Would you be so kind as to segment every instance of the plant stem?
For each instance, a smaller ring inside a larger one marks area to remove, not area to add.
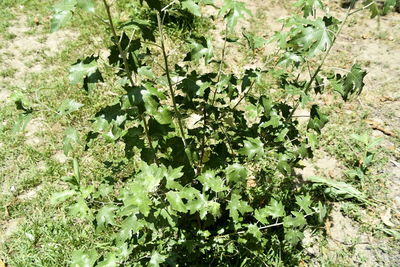
[[[160,15],[161,14],[157,13],[158,28],[159,28],[161,44],[161,48],[163,56],[165,68],[167,79],[169,89],[173,105],[174,111],[177,117],[178,125],[181,133],[181,137],[185,148],[187,147],[185,134],[182,121],[182,118],[177,106],[175,99],[175,95],[170,75],[168,60],[168,58],[166,54],[166,51],[164,41],[163,29],[161,20]]]
[[[73,159],[73,165],[74,175],[76,179],[77,180],[79,185],[81,186],[80,181],[81,183],[81,175],[79,163],[78,159],[75,156]]]
[[[255,78],[252,82],[248,90],[245,92],[243,94],[238,101],[234,106],[232,109],[236,109],[236,108],[245,97],[246,97],[253,87],[257,78]]]
[[[122,49],[121,42],[116,40],[118,40],[118,38],[111,14],[110,6],[107,2],[107,0],[103,0],[104,5],[107,13],[109,24],[110,27],[113,35],[113,37],[117,45],[119,52],[120,55],[123,61],[125,71],[127,75],[130,82],[131,87],[135,87],[135,84],[132,77],[132,73],[130,69],[129,68],[128,62],[125,51]],[[149,129],[144,115],[142,115],[141,118],[143,122],[144,126],[145,133],[151,150],[153,150],[154,154],[156,154],[153,146],[151,137],[149,134]],[[157,159],[154,160],[157,162]]]
[[[283,222],[276,222],[276,223],[260,227],[257,229],[261,231],[266,229],[275,227],[280,226],[284,224]],[[222,237],[234,235],[240,235],[245,233],[248,231],[237,231],[239,232],[234,232],[222,235],[218,235],[218,237]],[[306,218],[310,216],[314,215],[318,212],[312,212],[310,213],[306,214],[305,213],[304,218]]]
[[[206,126],[207,116],[208,118],[207,110],[206,105],[207,107],[207,103],[206,102],[204,107],[203,114],[203,134],[200,149],[200,153],[199,164],[197,168],[197,171],[200,175],[202,169],[204,153],[205,151],[205,140]],[[222,68],[225,56],[226,47],[228,30],[228,24],[226,24],[225,30],[225,34],[223,48],[221,54],[221,60],[219,66],[217,77],[217,86],[220,81],[222,73]],[[217,90],[217,88],[216,87],[214,91],[212,97],[211,106],[213,106],[215,102]]]
[[[352,12],[351,11],[349,15],[352,15],[356,13],[364,10],[368,8],[374,4],[375,3],[373,0],[372,2],[363,7],[356,10]]]
[[[221,54],[221,61],[220,63],[218,72],[217,77],[217,84],[219,83],[221,78],[222,72],[222,67],[224,62],[226,47],[228,31],[228,24],[226,24],[225,33],[223,48]],[[215,102],[217,90],[217,87],[214,91],[212,100],[211,105],[213,106]]]
[[[106,0],[103,0],[104,5],[107,13],[110,26],[113,36],[118,48],[120,55],[122,58],[125,70],[128,76],[128,78],[131,84],[131,86],[134,86],[134,82],[132,78],[132,73],[130,69],[129,68],[128,61],[125,52],[122,48],[121,44],[118,40],[117,42],[118,37],[116,31],[113,21],[110,9],[110,7],[107,2]]]
[[[197,173],[200,174],[202,170],[203,160],[205,149],[205,142],[206,128],[206,124],[207,114],[206,107],[207,103],[206,102],[203,111],[203,133],[200,148],[200,152],[199,163],[197,167]]]
[[[309,92],[313,83],[317,77],[322,68],[325,63],[326,60],[329,55],[331,50],[343,28],[346,23],[349,16],[350,16],[351,12],[350,12],[355,3],[356,0],[352,0],[352,1],[340,26],[333,38],[331,45],[329,46],[320,63],[312,76],[305,89],[304,92],[306,94]],[[291,112],[286,121],[289,121],[293,116],[300,104],[300,100],[293,108]]]

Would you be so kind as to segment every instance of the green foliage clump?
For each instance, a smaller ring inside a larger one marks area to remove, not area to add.
[[[77,131],[69,127],[64,138],[64,152],[73,158],[74,175],[69,178],[70,189],[56,194],[51,201],[55,204],[71,199],[68,208],[70,215],[94,224],[95,231],[111,237],[108,244],[92,244],[90,249],[81,249],[72,254],[72,266],[160,266],[192,265],[239,266],[257,266],[263,263],[273,265],[299,263],[298,253],[304,230],[323,222],[327,209],[310,183],[334,188],[345,196],[363,199],[354,189],[319,177],[306,181],[296,176],[295,169],[302,167],[301,161],[311,157],[317,145],[317,136],[328,121],[328,116],[315,97],[331,88],[339,93],[345,101],[362,91],[365,72],[355,64],[347,75],[331,74],[325,77],[320,73],[328,55],[350,13],[349,9],[344,20],[340,21],[327,14],[323,1],[299,0],[296,5],[301,15],[294,15],[283,21],[284,30],[276,33],[270,41],[276,41],[280,50],[261,68],[248,68],[234,74],[224,67],[226,43],[240,40],[229,36],[235,36],[238,22],[250,13],[243,3],[233,0],[225,0],[219,11],[225,22],[225,36],[220,37],[224,43],[221,56],[216,55],[212,39],[191,31],[180,38],[186,44],[180,57],[171,65],[163,24],[176,12],[188,13],[195,17],[202,17],[202,5],[214,5],[210,0],[161,1],[157,0],[138,1],[148,7],[146,18],[133,18],[131,22],[115,25],[109,3],[104,0],[103,4],[108,25],[112,34],[108,66],[114,69],[125,91],[114,104],[100,109],[93,119],[92,128],[85,138],[87,150],[99,139],[115,144],[124,143],[126,159],[135,161],[136,170],[123,180],[110,179],[89,185],[81,175],[75,151],[83,144]],[[86,91],[91,91],[103,77],[97,65],[98,58],[92,56],[78,62],[70,68],[70,84],[81,84]],[[92,1],[65,0],[56,6],[51,27],[55,30],[66,24],[74,12],[79,8],[104,15]],[[242,32],[252,51],[264,45],[265,40],[247,32]],[[295,111],[300,107],[310,110],[308,124],[300,124]],[[80,108],[82,104],[70,101],[64,103],[59,113],[67,114]],[[274,80],[274,88],[265,88],[264,78],[268,76]],[[311,78],[303,79],[300,74],[308,68]],[[310,67],[310,63],[320,59],[320,63]]]

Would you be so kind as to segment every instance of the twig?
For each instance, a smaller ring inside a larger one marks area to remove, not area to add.
[[[161,12],[165,12],[168,8],[177,2],[177,0],[175,0],[169,4],[163,8],[162,7]]]
[[[375,3],[375,1],[371,1],[368,5],[364,6],[363,7],[358,9],[354,11],[349,13],[349,15],[352,15],[360,11],[362,11],[368,8]],[[352,7],[352,5],[349,6]]]

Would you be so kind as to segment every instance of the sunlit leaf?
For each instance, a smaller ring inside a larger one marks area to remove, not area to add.
[[[115,223],[114,216],[115,218],[115,212],[117,209],[118,208],[112,205],[108,205],[103,207],[98,211],[98,212],[96,216],[97,230],[102,230],[108,225],[114,225]]]
[[[235,183],[246,182],[247,178],[247,169],[243,166],[240,164],[232,164],[234,165],[229,165],[226,170],[226,174],[229,181]]]
[[[186,9],[187,10],[191,13],[196,16],[201,16],[201,12],[200,8],[194,1],[190,0],[186,0],[182,2],[182,9]]]
[[[92,249],[93,250],[84,251],[86,250],[79,250],[72,253],[72,261],[70,266],[73,267],[93,267],[99,256],[96,250]]]
[[[267,217],[271,217],[275,219],[277,218],[284,217],[286,213],[285,212],[283,204],[274,199],[272,199],[269,204],[269,205],[261,209],[256,210],[256,214],[255,215],[256,219],[265,224],[269,223],[268,222]]]
[[[166,194],[166,197],[170,204],[172,209],[177,210],[175,211],[183,212],[183,213],[187,212],[187,208],[185,204],[183,203],[182,198],[179,192],[178,192],[171,191]]]
[[[299,212],[293,211],[292,212],[292,213],[294,216],[289,215],[284,218],[284,227],[288,228],[291,227],[302,227],[307,224],[307,222],[304,216],[305,215]]]
[[[94,13],[95,12],[95,8],[94,1],[92,0],[77,0],[77,6],[82,9],[88,12]]]
[[[334,36],[334,31],[338,22],[331,17],[324,17],[323,19],[319,18],[315,20],[298,19],[297,23],[302,24],[307,24],[301,28],[301,31],[291,42],[297,45],[301,51],[305,53],[309,56],[313,56],[321,52],[325,51],[332,45]]]
[[[313,16],[316,14],[317,10],[322,9],[324,9],[324,3],[320,0],[298,0],[295,4],[295,6],[299,8],[303,11],[304,15],[304,17]]]
[[[253,210],[253,208],[245,201],[241,200],[241,196],[235,193],[233,193],[230,200],[228,206],[227,204],[227,208],[229,211],[230,217],[236,222],[241,221],[241,219],[239,216],[239,214],[244,215],[245,213],[252,212]]]
[[[52,32],[56,31],[67,24],[70,20],[77,4],[77,0],[63,0],[53,6],[54,13],[51,20],[51,25],[50,27]]]
[[[304,237],[304,234],[298,230],[292,229],[288,228],[290,229],[285,229],[285,240],[291,244],[292,246],[296,246]]]
[[[296,196],[296,202],[301,208],[303,210],[307,213],[305,214],[309,214],[313,211],[310,208],[312,203],[311,199],[312,198],[308,195],[304,196]]]
[[[161,263],[165,262],[165,261],[167,257],[164,256],[160,254],[156,251],[154,251],[151,256],[148,266],[152,267],[156,267],[160,266]]]
[[[213,56],[213,46],[211,40],[203,37],[198,40],[191,40],[190,44],[191,50],[191,52],[186,56],[185,60],[193,60],[197,61],[204,57],[206,63],[210,62]]]
[[[256,226],[258,225],[251,224],[249,225],[248,226],[248,233],[252,234],[256,239],[261,240],[262,236],[262,234],[258,227]]]
[[[90,63],[86,64],[82,61],[76,64],[71,66],[69,72],[69,78],[70,84],[75,85],[83,82],[84,78],[89,76],[93,74],[97,71],[97,62],[93,59]]]
[[[50,199],[50,203],[53,205],[55,205],[59,203],[63,202],[68,199],[75,195],[76,195],[77,192],[74,190],[64,190],[66,191],[58,192],[53,194]]]
[[[117,258],[115,253],[109,253],[109,254],[105,256],[105,259],[97,264],[96,267],[117,267],[119,264],[119,262]]]
[[[347,75],[343,76],[337,75],[334,79],[330,79],[332,87],[336,91],[341,94],[343,100],[347,101],[350,96],[354,94],[358,95],[362,92],[364,85],[364,77],[366,76],[367,72],[361,69],[360,65],[354,64],[351,69],[351,70]]]
[[[69,100],[64,100],[62,104],[60,106],[58,110],[58,111],[60,115],[64,115],[69,114],[80,109],[84,105],[75,101],[76,100],[67,99]]]
[[[227,190],[227,188],[224,183],[224,182],[219,176],[215,175],[215,173],[211,171],[206,171],[205,173],[198,177],[198,179],[203,185],[205,189],[206,190],[210,189],[216,192],[220,192],[226,190]]]
[[[78,131],[74,128],[73,128],[70,127],[65,130],[64,135],[63,142],[63,146],[64,154],[68,156],[73,149],[73,146],[77,144],[80,144],[80,140]]]
[[[252,32],[243,31],[242,33],[243,35],[246,39],[250,48],[253,50],[263,47],[264,45],[267,41],[263,38],[251,33]]]
[[[248,136],[247,140],[243,141],[244,142],[244,146],[239,151],[239,153],[246,156],[250,159],[252,159],[259,160],[264,154],[264,145],[259,138],[255,139],[256,138],[249,138]]]
[[[247,15],[250,16],[251,14],[250,10],[246,8],[246,4],[245,3],[233,0],[225,0],[223,5],[220,10],[219,14],[223,14],[225,18],[227,25],[229,31],[233,31],[239,20],[244,18],[246,14]]]
[[[355,198],[361,201],[363,201],[368,202],[365,195],[351,185],[344,182],[337,181],[327,178],[313,176],[306,179],[309,181],[318,184],[326,186],[329,188],[333,189],[333,191],[329,191],[334,195],[339,196],[347,198]]]

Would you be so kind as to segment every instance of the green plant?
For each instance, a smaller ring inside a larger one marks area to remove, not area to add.
[[[91,183],[81,175],[78,155],[82,142],[77,131],[71,127],[65,132],[64,151],[73,158],[74,175],[68,178],[71,189],[55,194],[52,199],[53,205],[71,198],[68,204],[69,214],[87,222],[94,222],[95,231],[110,236],[108,244],[94,244],[88,249],[82,248],[72,255],[72,266],[142,266],[177,265],[256,266],[262,264],[293,265],[299,262],[297,250],[303,235],[302,230],[322,222],[326,214],[326,207],[318,198],[318,193],[307,183],[300,184],[293,169],[301,167],[300,160],[310,158],[318,135],[328,120],[327,114],[314,98],[329,86],[339,93],[345,101],[362,91],[365,72],[356,63],[346,75],[331,74],[325,77],[321,73],[327,58],[348,17],[353,13],[349,8],[342,22],[330,16],[321,1],[299,0],[296,5],[303,15],[294,15],[283,21],[284,30],[275,34],[271,41],[276,41],[279,49],[261,68],[244,69],[239,73],[232,73],[225,67],[227,42],[235,42],[236,24],[249,13],[244,4],[233,0],[225,0],[218,13],[226,20],[222,40],[223,46],[220,56],[214,54],[213,40],[190,32],[182,37],[186,45],[178,59],[170,59],[167,49],[175,43],[164,34],[164,20],[172,9],[176,12],[189,12],[194,16],[201,17],[201,5],[211,5],[212,1],[172,1],[166,4],[157,0],[138,1],[147,4],[151,14],[147,19],[133,18],[129,25],[136,25],[127,32],[124,24],[115,24],[110,4],[103,0],[106,21],[111,33],[111,44],[107,67],[113,69],[125,91],[112,105],[102,108],[93,119],[93,125],[86,137],[85,147],[89,150],[99,138],[114,144],[124,143],[126,158],[136,162],[135,172],[123,179],[112,179]],[[97,81],[104,81],[98,57],[92,56],[79,61],[70,68],[70,82],[74,85],[80,84],[89,93],[95,91]],[[56,6],[51,26],[54,31],[66,24],[78,8],[100,15],[105,15],[91,1],[65,0]],[[358,190],[343,184],[321,178],[312,182],[328,185],[341,194],[366,200]],[[300,106],[310,110],[310,118],[306,126],[299,123],[295,112]],[[263,39],[248,33],[243,33],[252,51],[263,44]],[[60,109],[60,113],[69,113],[78,109],[80,104],[69,100]],[[266,76],[274,80],[272,88],[263,87]],[[304,79],[300,74],[309,71],[309,79]]]
[[[356,179],[360,181],[362,189],[364,186],[367,178],[367,174],[369,169],[373,162],[376,152],[376,147],[383,139],[376,139],[372,138],[367,134],[360,135],[354,134],[350,136],[357,141],[358,150],[361,152],[357,156],[357,160],[353,169],[347,171],[346,174],[349,178],[354,180]]]

